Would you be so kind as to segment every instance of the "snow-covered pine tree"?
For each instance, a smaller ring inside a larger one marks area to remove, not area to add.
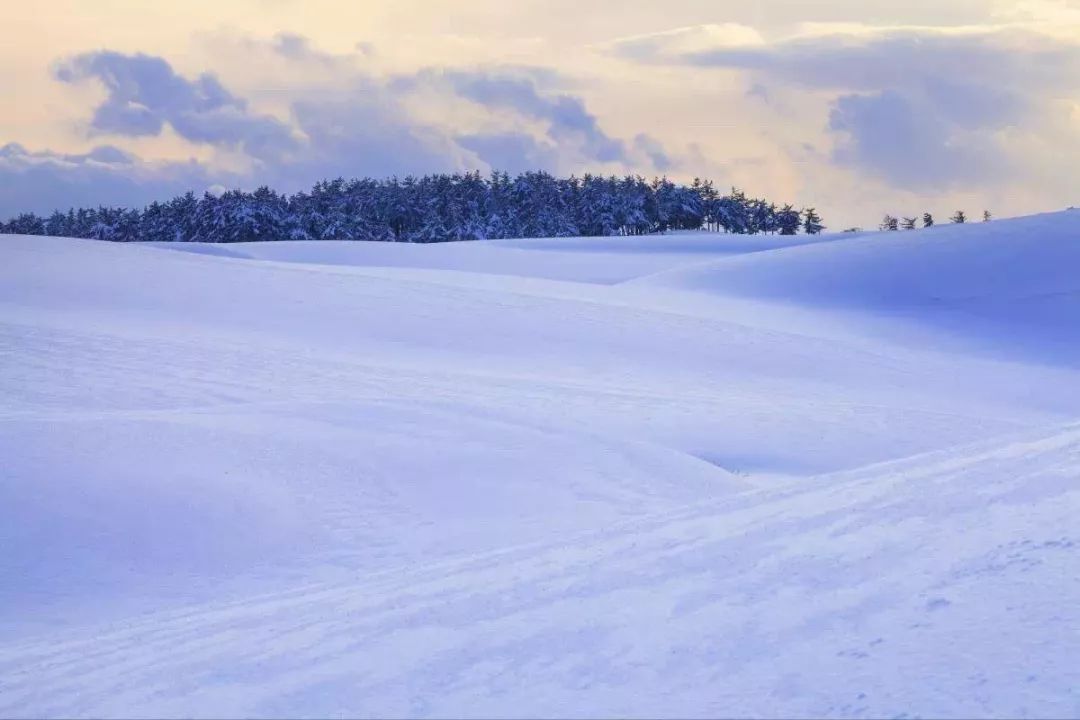
[[[45,235],[45,221],[34,213],[22,213],[8,222],[4,227],[4,233],[9,234],[32,235]]]
[[[801,222],[800,213],[789,204],[785,204],[777,214],[777,225],[779,229],[779,234],[784,235],[794,235],[798,232]]]
[[[54,211],[45,222],[44,227],[45,235],[62,237],[69,236],[65,214],[58,211]]]
[[[824,228],[821,217],[817,212],[815,208],[808,208],[803,211],[803,232],[810,235],[820,234]]]

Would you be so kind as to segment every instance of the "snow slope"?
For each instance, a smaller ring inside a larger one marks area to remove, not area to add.
[[[863,234],[834,241],[703,262],[692,266],[668,269],[634,281],[646,285],[773,300],[903,318],[914,324],[929,325],[946,334],[966,336],[982,351],[1020,355],[1029,360],[1080,364],[1080,273],[1080,211],[1070,211],[978,224],[946,225],[916,232]]]
[[[717,716],[1069,716],[1079,714],[1080,579],[1075,518],[1080,502],[1080,407],[1073,300],[1077,216],[1062,214],[892,236],[830,236],[812,244],[697,234],[671,237],[509,241],[419,246],[359,243],[287,243],[173,247],[129,246],[53,238],[0,237],[0,716]],[[938,300],[984,321],[960,339],[937,311]],[[1038,326],[1025,352],[1010,351],[1009,335]],[[1057,316],[1040,306],[1004,300],[1052,297]]]
[[[27,708],[45,715],[230,716],[664,716],[1069,717],[1080,708],[1076,661],[1080,575],[1076,574],[1079,429],[1075,426],[993,445],[949,451],[845,475],[820,477],[797,488],[755,492],[668,512],[585,536],[326,585],[142,617],[117,626],[12,644],[0,652],[7,713]]]

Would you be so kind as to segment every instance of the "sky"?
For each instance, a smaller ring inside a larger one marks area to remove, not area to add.
[[[636,174],[688,180],[698,176],[780,202],[817,207],[834,228],[875,225],[882,215],[950,214],[957,209],[1008,217],[1080,204],[1080,0],[663,0],[362,0],[159,0],[0,0],[0,95],[7,99],[0,114],[0,216],[96,204],[136,206],[184,192],[269,186],[292,193],[326,177],[383,176],[449,171],[543,169],[558,174]]]

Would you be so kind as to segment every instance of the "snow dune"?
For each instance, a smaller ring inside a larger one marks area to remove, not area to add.
[[[0,714],[46,716],[884,716],[1065,716],[1080,712],[1075,670],[1080,628],[1076,511],[1080,508],[1080,339],[1076,334],[1080,214],[1064,213],[966,227],[863,237],[735,238],[698,233],[665,237],[525,240],[419,246],[367,243],[128,246],[54,238],[0,237],[0,648]]]

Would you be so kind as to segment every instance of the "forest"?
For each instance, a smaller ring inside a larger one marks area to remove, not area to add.
[[[487,177],[475,172],[382,179],[339,179],[317,182],[310,191],[284,195],[264,186],[250,192],[238,190],[186,194],[139,209],[112,207],[82,208],[54,212],[48,218],[27,212],[0,224],[0,233],[88,238],[111,241],[204,242],[220,243],[277,240],[361,240],[423,243],[502,238],[638,235],[700,229],[740,234],[818,234],[826,227],[814,208],[799,209],[748,196],[737,188],[721,194],[709,180],[696,179],[688,185],[661,178],[585,176],[561,178],[537,170],[514,176],[498,171]]]

